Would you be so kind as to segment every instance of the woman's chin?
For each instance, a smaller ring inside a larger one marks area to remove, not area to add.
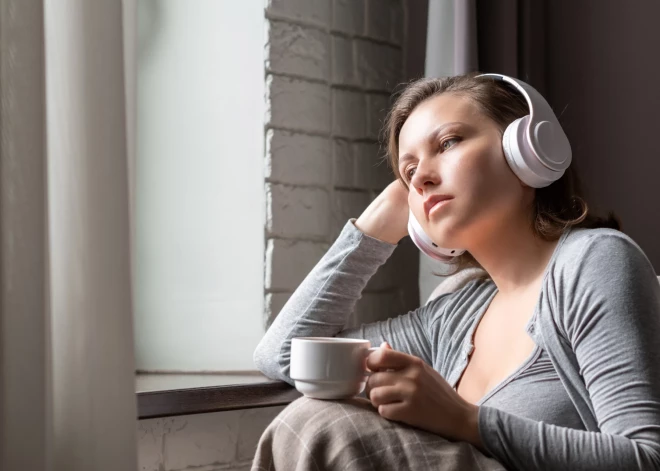
[[[431,220],[430,230],[428,234],[431,239],[440,247],[449,248],[459,248],[461,246],[457,232],[454,227],[449,224],[445,221],[435,223]]]

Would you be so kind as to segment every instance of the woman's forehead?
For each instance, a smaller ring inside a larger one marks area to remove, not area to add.
[[[439,129],[462,125],[470,127],[476,127],[482,124],[484,117],[473,100],[468,97],[449,93],[446,93],[426,100],[416,107],[402,126],[399,136],[399,143],[400,147],[411,145],[421,140],[432,139]]]

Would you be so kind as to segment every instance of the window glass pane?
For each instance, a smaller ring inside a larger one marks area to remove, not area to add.
[[[264,227],[263,127],[264,113],[264,14],[262,2],[209,0],[138,0],[137,117],[134,212],[134,289],[137,369],[145,370],[253,370],[252,353],[263,333]]]

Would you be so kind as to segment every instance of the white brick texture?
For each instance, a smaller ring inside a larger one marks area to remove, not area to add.
[[[357,35],[364,34],[365,28],[365,0],[334,0],[332,30],[352,35]]]
[[[329,138],[271,129],[266,132],[266,155],[265,176],[269,181],[294,185],[311,185],[326,186],[331,182],[332,170],[331,143]]]
[[[330,0],[268,0],[267,13],[277,17],[286,18],[297,21],[307,22],[321,26],[329,26],[331,22],[331,5]]]
[[[334,183],[335,187],[346,188],[355,188],[355,183],[356,175],[355,160],[353,156],[353,145],[351,141],[339,139],[333,139]]]
[[[202,414],[194,419],[190,417],[172,418],[172,424],[169,432],[163,438],[165,447],[164,458],[171,470],[194,466],[201,466],[211,463],[221,464],[235,461],[238,441],[239,414],[229,414],[225,416],[225,420],[220,421],[212,414]]]
[[[192,416],[186,416],[143,420],[138,422],[139,469],[143,471],[159,471],[163,469],[180,469],[193,466],[201,466],[212,463],[220,465],[230,463],[236,460],[239,412],[222,414],[222,420],[218,420],[218,414],[203,414]]]
[[[367,137],[375,140],[379,139],[384,124],[384,120],[389,109],[390,103],[388,96],[371,93],[366,95],[367,105]]]
[[[344,37],[334,36],[332,39],[332,79],[333,83],[340,83],[346,85],[358,85],[359,83],[355,61],[354,46],[354,42],[350,39]]]
[[[268,75],[266,82],[267,101],[266,122],[267,126],[325,134],[329,134],[330,128],[329,106],[330,102],[330,91],[326,85],[274,75]]]
[[[203,414],[157,419],[149,419],[138,421],[138,470],[143,471],[184,470],[236,470],[248,469],[260,437],[266,427],[284,407],[276,407]]]
[[[401,43],[403,28],[403,20],[404,16],[403,7],[403,3],[399,0],[366,0],[366,28],[365,35],[371,38],[377,39],[394,43]]]
[[[329,229],[328,218],[330,207],[328,192],[324,189],[299,187],[277,184],[266,184],[267,215],[267,230],[269,235],[278,237],[307,238],[314,240],[325,240]]]
[[[289,23],[282,21],[270,21],[267,34],[268,40],[266,47],[266,64],[267,72],[296,75],[314,79],[327,80],[329,74],[330,64],[329,56],[330,50],[330,38],[328,33],[317,29]]]
[[[268,105],[266,128],[267,255],[266,260],[266,326],[272,321],[293,291],[324,253],[320,248],[332,243],[349,219],[358,217],[375,196],[392,181],[393,176],[379,143],[384,118],[390,105],[390,93],[403,79],[404,0],[311,0],[269,0],[266,16],[270,23],[266,50]],[[394,293],[406,284],[396,277],[407,261],[393,257],[368,285],[370,290]]]
[[[386,92],[390,91],[398,84],[401,79],[402,63],[402,55],[400,49],[391,46],[360,39],[356,39],[356,59],[358,80],[363,87],[373,90],[380,90]]]
[[[333,89],[332,95],[333,117],[333,133],[337,136],[351,138],[363,138],[366,133],[367,124],[366,119],[367,110],[366,97],[364,93],[356,91],[339,89]]]
[[[269,326],[281,310],[290,297],[292,293],[266,293],[266,325]]]
[[[367,143],[361,142],[354,144],[353,157],[356,163],[355,174],[356,187],[361,188],[377,190],[383,190],[388,184],[394,180],[394,176],[390,169],[388,162],[384,158],[384,154],[378,143]]]
[[[344,226],[350,218],[358,218],[372,200],[370,193],[365,191],[351,191],[337,190],[334,192],[333,205],[333,212],[332,239],[334,240],[339,234]]]
[[[270,239],[267,244],[266,255],[266,275],[265,284],[267,290],[274,291],[293,292],[322,257],[328,248],[327,244],[314,242],[277,239]]]

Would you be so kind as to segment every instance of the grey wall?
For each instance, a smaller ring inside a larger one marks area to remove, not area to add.
[[[637,241],[650,259],[658,273],[660,269],[660,195],[658,187],[660,176],[660,149],[658,144],[660,100],[658,46],[660,42],[660,2],[652,1],[623,2],[618,0],[593,1],[555,0],[547,4],[547,53],[546,81],[548,99],[561,113],[561,121],[573,145],[575,162],[584,183],[590,201],[600,210],[613,210],[621,217],[625,232]]]

